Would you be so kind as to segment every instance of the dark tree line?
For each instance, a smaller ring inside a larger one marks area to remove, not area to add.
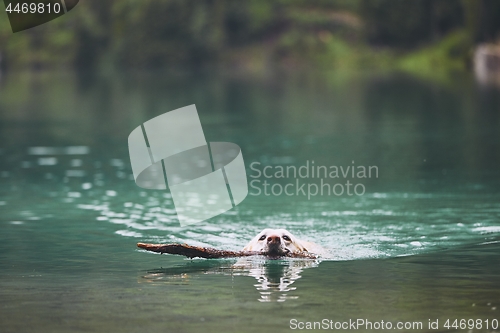
[[[229,0],[135,0],[129,1],[107,0],[87,0],[80,2],[77,8],[65,16],[48,24],[13,35],[9,30],[6,20],[0,23],[0,51],[6,64],[10,67],[50,67],[56,64],[86,68],[111,65],[121,67],[144,68],[155,68],[165,66],[188,66],[221,63],[236,50],[252,46],[257,50],[271,53],[274,59],[285,57],[290,53],[307,53],[308,48],[318,53],[322,49],[317,46],[329,36],[335,36],[349,43],[365,45],[370,48],[388,48],[405,52],[440,40],[453,31],[461,29],[465,30],[473,43],[496,41],[500,36],[500,0],[342,0],[334,1],[278,0],[274,1],[264,0],[233,1]]]

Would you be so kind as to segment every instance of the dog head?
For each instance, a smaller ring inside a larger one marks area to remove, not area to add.
[[[308,252],[303,242],[298,239],[285,229],[264,229],[244,247],[243,251],[248,251],[263,252],[271,256],[282,256],[292,252]]]

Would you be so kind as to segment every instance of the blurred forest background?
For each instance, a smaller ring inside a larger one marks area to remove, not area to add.
[[[241,1],[219,0],[136,0],[122,1],[82,0],[74,10],[52,22],[15,34],[11,32],[6,12],[0,22],[0,52],[3,70],[71,68],[86,70],[184,68],[227,68],[259,73],[280,67],[289,68],[348,70],[379,70],[396,69],[422,76],[440,78],[471,70],[474,47],[483,42],[496,43],[500,37],[500,1],[496,0],[303,0],[257,0]]]

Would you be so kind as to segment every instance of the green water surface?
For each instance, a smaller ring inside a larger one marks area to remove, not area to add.
[[[41,72],[11,74],[1,77],[0,98],[0,332],[289,332],[291,319],[302,322],[328,320],[343,322],[355,319],[422,322],[423,328],[414,331],[430,331],[427,322],[439,320],[439,331],[469,331],[470,327],[446,330],[443,326],[447,319],[500,320],[500,107],[500,92],[491,88],[479,87],[470,78],[457,78],[456,86],[442,87],[398,75],[353,77],[339,81],[326,74],[275,73],[263,78],[220,73],[133,73],[107,76]],[[234,209],[197,225],[180,227],[169,191],[139,189],[133,181],[127,147],[127,135],[143,122],[165,112],[196,103],[207,141],[231,141],[241,147],[249,181],[255,181],[246,199]],[[182,242],[237,251],[264,227],[286,228],[299,237],[329,248],[331,256],[317,260],[189,260],[178,256],[150,254],[136,249],[136,242]],[[278,168],[312,166],[377,167],[372,177],[274,177]],[[362,184],[363,194],[324,195],[296,192],[292,195],[264,193],[264,180],[276,190],[289,184],[328,185]],[[499,329],[482,327],[472,327],[473,332],[493,332]],[[274,176],[259,175],[265,166]]]

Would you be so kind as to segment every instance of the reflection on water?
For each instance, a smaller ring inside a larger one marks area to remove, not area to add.
[[[261,295],[259,301],[264,302],[283,302],[289,299],[296,299],[299,297],[289,293],[297,288],[290,286],[301,277],[300,273],[307,268],[317,267],[319,260],[304,260],[256,261],[249,258],[242,258],[235,263],[234,268],[240,271],[236,274],[246,275],[254,277],[258,282],[255,286]]]
[[[191,277],[198,274],[218,274],[234,276],[249,276],[255,278],[258,282],[254,285],[260,294],[259,302],[286,302],[284,301],[299,298],[292,294],[297,288],[291,285],[297,280],[301,278],[301,274],[304,269],[316,267],[320,264],[320,260],[305,259],[275,260],[267,260],[262,258],[252,257],[245,257],[235,261],[231,260],[214,260],[213,263],[208,263],[204,260],[191,262],[185,266],[150,270],[139,278],[138,282],[142,283],[146,282],[156,284],[188,284]]]

